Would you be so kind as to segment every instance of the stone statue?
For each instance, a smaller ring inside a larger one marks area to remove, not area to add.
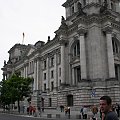
[[[61,24],[63,24],[65,20],[65,19],[62,15],[61,17]]]
[[[106,12],[108,7],[107,0],[105,0],[101,8],[100,9],[100,13],[102,13]]]
[[[6,65],[6,60],[4,60],[4,65]]]
[[[67,27],[67,24],[65,23],[65,19],[62,15],[61,18],[61,24],[60,28],[64,28]]]

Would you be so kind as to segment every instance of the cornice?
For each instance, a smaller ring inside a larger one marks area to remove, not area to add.
[[[59,54],[60,52],[60,48],[56,49],[50,52],[45,54],[46,55],[41,56],[41,59],[42,61],[48,59],[46,58],[51,58],[52,57],[56,54]]]
[[[85,35],[83,34],[87,33],[88,30],[86,30],[88,29],[83,26],[79,26],[78,29],[77,33],[80,35]]]
[[[101,5],[97,3],[93,2],[92,2],[88,4],[84,7],[84,9],[88,9],[93,6],[96,7],[100,7]]]
[[[51,48],[50,47],[55,45],[59,43],[59,39],[55,39],[53,40],[52,40],[44,45],[42,49],[40,49],[42,53],[44,50]]]
[[[78,26],[74,24],[75,25],[71,25],[68,30],[68,35],[69,35],[77,30]]]
[[[100,17],[100,15],[98,14],[91,14],[93,15],[88,15],[86,19],[86,23],[89,25],[93,23],[100,23],[101,22]]]
[[[116,29],[116,30],[120,31],[120,22],[119,24],[117,23],[111,23],[112,28]]]
[[[79,17],[77,16],[75,16],[77,17],[72,20],[73,24],[84,23],[86,23],[87,18],[88,17],[84,15]]]
[[[110,20],[108,21],[115,21],[116,16],[111,14],[106,14],[108,15],[102,15],[100,18],[102,23],[103,22]]]

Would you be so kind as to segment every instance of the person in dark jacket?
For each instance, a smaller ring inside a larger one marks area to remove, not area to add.
[[[119,120],[116,113],[113,111],[112,110],[112,101],[110,97],[108,96],[102,96],[100,99],[100,103],[99,101],[100,105],[100,109],[102,114],[102,119],[100,120]]]

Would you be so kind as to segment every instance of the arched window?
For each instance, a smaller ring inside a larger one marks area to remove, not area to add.
[[[75,13],[74,12],[74,6],[72,6],[71,9],[71,14]]]
[[[120,65],[119,64],[115,64],[115,76],[117,80],[120,80]]]
[[[115,53],[119,53],[119,48],[117,42],[114,40],[112,40],[113,51],[114,55]]]
[[[80,54],[80,45],[78,40],[73,49],[73,56],[79,56]]]
[[[117,11],[116,10],[115,2],[113,1],[111,1],[111,8],[113,11]]]

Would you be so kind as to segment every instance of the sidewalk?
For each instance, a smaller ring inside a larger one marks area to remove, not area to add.
[[[19,115],[21,115],[25,117],[32,117],[41,118],[45,118],[52,119],[50,118],[54,119],[57,119],[62,120],[60,119],[64,120],[68,119],[75,120],[81,119],[82,120],[82,115],[80,119],[80,116],[81,115],[80,112],[81,111],[71,110],[70,114],[70,118],[69,115],[65,115],[65,113],[60,111],[60,109],[45,109],[44,112],[40,113],[42,114],[40,116],[38,112],[37,111],[35,115],[27,115],[27,113],[21,113],[23,112],[19,113],[16,111],[8,112],[4,112],[7,113]],[[92,113],[90,110],[88,113],[88,119],[86,120],[90,120],[91,115],[92,117]],[[100,120],[99,113],[97,115],[98,120]],[[1,113],[3,110],[0,110]],[[118,119],[120,120],[120,118]]]
[[[70,117],[67,113],[67,115],[65,115],[65,112],[61,112],[60,109],[45,109],[43,113],[42,111],[40,115],[37,111],[35,115],[29,115],[25,112],[24,114],[22,111],[19,113],[16,111],[12,111],[8,112],[8,111],[3,112],[3,110],[0,110],[0,112],[11,114],[20,115],[27,117],[32,117],[43,118],[47,118],[51,119],[49,118],[56,119],[60,119],[64,120],[69,119],[74,119],[75,120],[82,119],[82,116],[81,116],[80,111],[71,110],[70,113]],[[90,117],[91,114],[93,114],[89,112],[88,116]],[[81,117],[80,119],[80,115]]]

